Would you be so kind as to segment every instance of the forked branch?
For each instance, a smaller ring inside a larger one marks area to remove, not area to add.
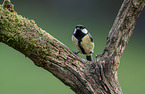
[[[73,91],[78,94],[121,94],[122,92],[121,88],[118,81],[117,73],[117,69],[120,63],[120,58],[126,46],[133,31],[135,24],[136,20],[144,6],[145,2],[145,1],[141,0],[124,0],[123,4],[122,5],[107,38],[107,42],[104,50],[96,59],[96,61],[89,62],[89,61],[83,59],[76,55],[68,48],[63,44],[48,33],[40,28],[35,24],[34,20],[29,20],[17,14],[14,10],[13,5],[10,0],[5,0],[3,4],[3,5],[0,6],[0,42],[2,42],[19,51],[31,59],[36,65],[45,69],[52,73],[54,75],[64,83],[69,86],[70,86]]]

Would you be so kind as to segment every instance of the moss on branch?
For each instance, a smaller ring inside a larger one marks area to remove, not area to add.
[[[120,63],[120,58],[126,46],[133,31],[136,20],[144,6],[145,2],[145,1],[139,0],[124,0],[124,1],[121,8],[120,9],[113,26],[108,35],[106,45],[104,50],[102,54],[97,56],[96,61],[94,61],[90,62],[81,58],[73,53],[72,51],[59,41],[51,35],[36,25],[34,20],[30,20],[19,15],[14,11],[14,7],[10,0],[5,0],[3,4],[3,5],[0,6],[0,42],[2,42],[19,51],[31,59],[36,65],[45,69],[49,71],[67,85],[71,87],[72,90],[78,94],[122,94],[122,91],[118,81],[117,73],[117,69]]]
[[[14,6],[11,2],[10,0],[5,0],[3,3],[3,7],[8,9],[9,11],[14,12]]]

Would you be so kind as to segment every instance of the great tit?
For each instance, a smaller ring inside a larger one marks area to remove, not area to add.
[[[95,53],[93,52],[94,48],[94,44],[93,39],[89,32],[87,30],[84,25],[76,25],[74,32],[72,36],[72,40],[75,45],[79,51],[79,52],[76,52],[79,53],[80,51],[81,54],[85,55],[87,60],[90,61],[92,61],[93,60],[92,55],[92,53]]]

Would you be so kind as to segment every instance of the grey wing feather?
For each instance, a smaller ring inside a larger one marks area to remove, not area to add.
[[[89,36],[91,40],[92,43],[93,41],[93,39],[90,33],[88,33]]]

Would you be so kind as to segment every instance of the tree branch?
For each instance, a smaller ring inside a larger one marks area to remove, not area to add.
[[[115,67],[118,68],[119,64],[120,58],[124,50],[128,43],[130,37],[132,33],[135,26],[136,20],[138,17],[140,13],[144,6],[145,1],[141,0],[124,0],[124,1],[120,9],[118,14],[112,27],[107,38],[107,40],[105,48],[103,54],[106,54],[106,56],[111,57],[113,56],[116,60],[117,62],[115,63]]]
[[[49,71],[67,85],[70,86],[72,90],[78,94],[115,94],[113,93],[121,94],[122,92],[121,88],[118,81],[117,73],[117,69],[119,65],[120,61],[120,58],[126,46],[133,31],[135,24],[136,20],[144,6],[145,2],[145,1],[141,0],[124,0],[124,1],[122,5],[107,38],[107,42],[104,50],[103,53],[96,58],[96,61],[90,62],[81,58],[76,55],[68,48],[63,44],[48,33],[43,30],[36,25],[34,21],[35,20],[29,20],[19,15],[14,11],[13,6],[10,0],[5,0],[3,4],[3,5],[0,6],[0,42],[2,42],[19,51],[31,59],[34,63],[36,65],[45,69]]]

